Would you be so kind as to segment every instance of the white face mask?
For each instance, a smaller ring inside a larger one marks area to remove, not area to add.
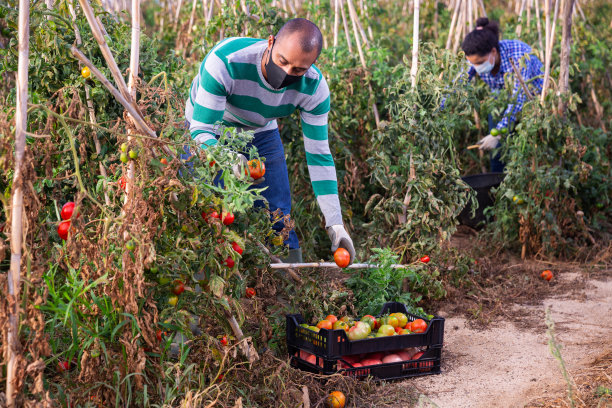
[[[490,58],[491,54],[489,54],[486,61],[481,64],[475,65],[473,65],[474,68],[479,75],[487,74],[491,72],[492,71],[494,67],[494,63],[490,63]]]

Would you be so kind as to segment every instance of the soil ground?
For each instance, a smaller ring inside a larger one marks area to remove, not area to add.
[[[510,407],[569,407],[568,389],[559,361],[552,355],[549,345],[551,334],[547,327],[546,310],[550,310],[550,321],[554,322],[554,339],[561,347],[561,356],[573,385],[573,399],[577,406],[594,407],[612,407],[612,278],[611,268],[594,269],[585,265],[571,264],[550,264],[512,259],[498,259],[499,263],[488,268],[489,272],[472,290],[461,290],[453,297],[438,306],[437,314],[446,318],[441,374],[407,380],[398,384],[411,391],[415,389],[421,394],[417,406],[449,408]],[[553,269],[555,276],[550,283],[537,278],[542,269]]]

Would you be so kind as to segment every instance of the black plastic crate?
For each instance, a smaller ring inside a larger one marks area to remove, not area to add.
[[[400,312],[406,314],[410,322],[420,318],[426,321],[428,325],[427,330],[423,333],[362,339],[362,340],[350,341],[345,331],[341,329],[333,330],[321,329],[318,333],[299,325],[306,322],[300,314],[291,314],[286,316],[287,321],[286,334],[288,350],[300,349],[330,360],[346,355],[362,354],[374,352],[381,352],[413,347],[441,347],[443,343],[444,319],[440,317],[435,317],[430,320],[407,312],[405,305],[397,302],[387,302],[378,317],[386,314]]]
[[[327,359],[316,356],[316,363],[314,364],[300,358],[300,349],[293,349],[290,353],[290,362],[292,366],[309,372],[326,375],[340,373],[344,375],[351,376],[361,379],[369,376],[379,380],[392,380],[426,375],[437,374],[441,373],[441,353],[442,347],[429,347],[424,352],[421,358],[417,360],[410,360],[402,362],[380,364],[372,366],[348,368],[339,368],[342,361],[346,367],[352,365],[341,358],[335,359]]]

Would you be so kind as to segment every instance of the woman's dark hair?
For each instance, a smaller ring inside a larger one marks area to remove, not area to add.
[[[462,48],[466,55],[467,56],[474,55],[485,56],[495,47],[499,52],[499,27],[497,23],[485,17],[480,17],[476,23],[476,29],[468,34],[463,41]]]

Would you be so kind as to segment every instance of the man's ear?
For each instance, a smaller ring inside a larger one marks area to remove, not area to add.
[[[269,35],[268,40],[268,48],[271,48],[274,42],[275,37],[273,35]]]

